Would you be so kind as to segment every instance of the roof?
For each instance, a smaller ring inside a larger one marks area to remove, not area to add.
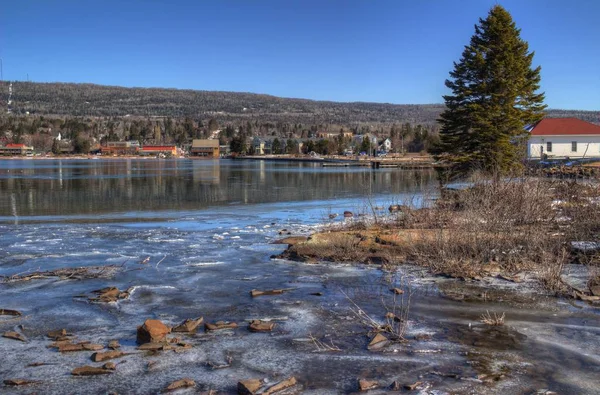
[[[6,148],[27,148],[25,144],[21,144],[9,143],[10,144],[6,144]]]
[[[203,147],[212,147],[216,148],[219,147],[219,140],[215,139],[194,139],[192,143],[192,148]]]
[[[600,135],[600,126],[575,118],[544,118],[534,126],[530,133],[533,136],[551,136],[574,135]]]

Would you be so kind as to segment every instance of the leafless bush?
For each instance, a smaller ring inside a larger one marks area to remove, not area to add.
[[[433,271],[457,277],[476,277],[498,272],[507,273],[537,269],[541,282],[550,289],[556,290],[560,288],[560,272],[566,260],[565,246],[568,238],[561,230],[559,218],[563,214],[556,209],[555,182],[537,179],[513,179],[492,181],[475,180],[471,187],[460,190],[447,191],[436,205],[420,217],[419,229],[434,229],[433,236],[420,238],[413,243],[411,250],[411,259],[418,263],[428,265]]]
[[[497,313],[490,314],[490,311],[485,311],[487,312],[480,317],[481,322],[487,325],[494,326],[500,326],[504,325],[505,313],[502,313],[502,315],[498,315]]]
[[[356,293],[351,297],[348,293],[343,290],[339,290],[346,298],[350,304],[350,309],[360,323],[372,332],[382,332],[388,335],[388,339],[396,341],[404,341],[406,332],[408,328],[411,301],[413,290],[409,283],[403,277],[398,282],[394,280],[381,284],[374,289],[368,289],[369,295],[378,294],[383,312],[383,319],[378,319],[367,313],[363,308],[359,306]],[[401,292],[393,291],[394,289],[401,290]],[[394,287],[390,290],[390,286]]]

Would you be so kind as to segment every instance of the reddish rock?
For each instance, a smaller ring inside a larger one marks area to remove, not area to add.
[[[251,296],[254,297],[266,295],[276,295],[283,294],[284,292],[284,290],[280,289],[275,289],[271,290],[263,290],[265,291],[258,290],[254,290],[250,291]]]
[[[281,381],[259,392],[263,395],[271,395],[289,388],[294,386],[298,383],[297,382],[294,376],[289,378]]]
[[[219,321],[215,323],[206,323],[205,325],[205,329],[209,331],[213,330],[228,329],[234,329],[238,327],[237,323],[231,322]]]
[[[95,362],[101,362],[112,359],[119,358],[126,355],[126,354],[120,351],[109,351],[105,352],[97,352],[93,354],[92,355],[91,359]]]
[[[108,370],[115,370],[116,368],[116,364],[113,362],[106,362],[102,367],[103,369]]]
[[[101,368],[90,366],[82,366],[84,367],[79,367],[74,369],[71,373],[72,375],[77,376],[90,376],[99,375],[112,374],[113,372],[112,370]]]
[[[410,384],[404,385],[404,388],[407,390],[412,391],[418,388],[422,383],[423,382],[418,381],[413,384]]]
[[[142,326],[138,327],[137,332],[137,344],[153,343],[162,342],[166,340],[166,335],[170,333],[170,329],[164,324],[159,320],[147,319]]]
[[[172,332],[183,332],[192,333],[196,332],[197,328],[203,323],[203,317],[198,317],[200,318],[192,319],[187,319],[177,326],[172,329]]]
[[[3,334],[2,337],[20,341],[25,342],[26,342],[26,338],[21,334],[17,332],[12,331],[8,331]]]
[[[165,389],[167,392],[176,390],[182,388],[196,387],[195,386],[196,384],[194,380],[187,378],[186,378],[179,380],[175,381],[168,385]]]
[[[362,391],[366,391],[377,388],[380,384],[376,381],[367,380],[363,379],[359,379],[358,386],[359,384],[359,390]]]
[[[399,295],[404,293],[404,290],[403,290],[399,288],[394,288],[390,289],[394,294]]]
[[[35,381],[22,379],[7,379],[3,381],[4,384],[8,386],[22,386],[36,384],[40,383],[39,381]]]
[[[114,350],[118,349],[120,348],[120,344],[118,340],[111,340],[108,344],[108,348]]]
[[[272,331],[275,326],[275,323],[262,321],[260,320],[254,320],[250,322],[248,329],[252,332],[268,332]]]
[[[297,384],[296,377],[291,377],[280,381],[272,385],[265,384],[264,380],[255,379],[251,379],[238,382],[238,394],[245,395],[253,395],[257,394],[264,395],[273,395],[277,393],[292,387]]]
[[[263,381],[258,379],[249,379],[238,382],[237,386],[238,394],[243,395],[253,395],[263,386]]]
[[[168,345],[167,343],[145,343],[136,348],[139,350],[148,351],[154,351],[163,350],[167,349]]]
[[[379,333],[377,333],[372,339],[368,345],[367,348],[371,351],[376,351],[380,350],[389,344],[389,339],[383,335]]]
[[[57,330],[51,331],[47,333],[47,337],[55,341],[65,340],[71,335],[67,333],[66,329],[59,329],[61,330]]]
[[[20,316],[22,315],[22,313],[16,310],[6,309],[0,309],[0,315]]]
[[[63,344],[58,346],[58,352],[68,352],[89,351],[96,351],[100,350],[104,348],[102,345],[89,343],[90,342],[84,342],[80,343],[74,344],[69,343]]]

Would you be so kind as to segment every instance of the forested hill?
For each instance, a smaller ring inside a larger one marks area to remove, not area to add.
[[[94,116],[166,116],[176,118],[187,117],[202,118],[211,117],[225,121],[260,120],[274,122],[304,123],[313,124],[323,123],[347,125],[358,123],[386,123],[406,122],[417,124],[434,124],[444,104],[408,105],[356,102],[349,103],[275,97],[269,95],[249,93],[185,90],[157,88],[129,88],[88,84],[56,83],[13,82],[12,109],[15,114],[28,113],[42,115]],[[575,117],[595,123],[600,122],[600,111],[549,110],[548,115],[554,117]],[[4,81],[0,83],[0,107],[6,107],[8,99],[8,82]]]

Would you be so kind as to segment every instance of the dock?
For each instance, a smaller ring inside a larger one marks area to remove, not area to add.
[[[369,167],[373,169],[387,168],[410,169],[432,169],[437,166],[429,157],[428,160],[419,159],[393,158],[368,158],[360,159],[337,157],[301,157],[279,156],[242,156],[234,158],[237,160],[259,160],[268,161],[291,162],[321,163],[322,167]]]

